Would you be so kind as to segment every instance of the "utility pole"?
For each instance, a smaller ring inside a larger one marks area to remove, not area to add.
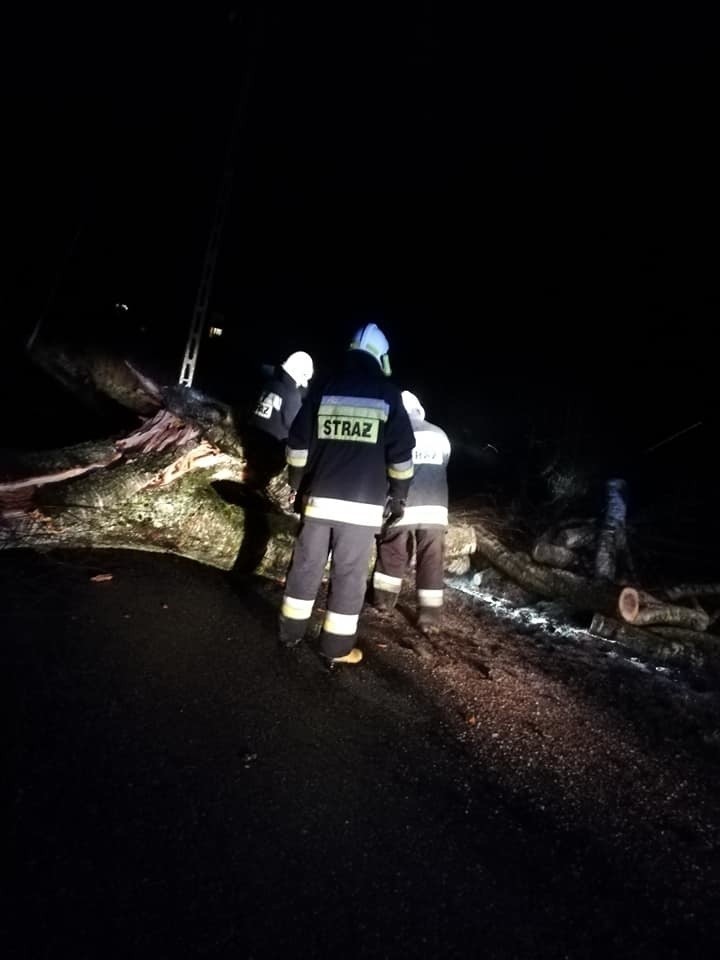
[[[232,192],[237,144],[252,81],[254,76],[262,24],[258,10],[253,36],[248,53],[248,65],[231,127],[222,177],[216,202],[213,220],[204,258],[203,265],[178,382],[182,386],[192,387],[201,341],[204,333],[223,228]]]

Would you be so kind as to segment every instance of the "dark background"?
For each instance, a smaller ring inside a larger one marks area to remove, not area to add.
[[[210,307],[225,335],[202,344],[195,385],[236,403],[262,362],[282,360],[292,349],[308,349],[321,375],[340,354],[360,318],[377,318],[389,336],[396,381],[420,394],[431,418],[445,425],[467,463],[479,466],[467,490],[489,481],[477,452],[490,441],[521,471],[532,445],[562,448],[603,474],[621,470],[637,485],[699,502],[712,468],[717,431],[714,336],[717,297],[717,39],[709,19],[688,8],[492,6],[422,2],[308,5],[271,2],[262,4],[100,5],[90,8],[35,7],[9,17],[4,91],[8,247],[12,250],[5,389],[10,401],[30,382],[21,347],[41,315],[43,335],[97,340],[132,354],[160,379],[177,380],[228,144],[234,144],[233,184]],[[14,427],[7,441],[33,444],[33,430]],[[53,420],[61,436],[59,408],[47,403],[42,424]],[[655,450],[654,445],[698,422],[698,426]]]

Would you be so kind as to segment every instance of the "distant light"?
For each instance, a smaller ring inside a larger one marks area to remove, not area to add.
[[[223,328],[215,326],[209,326],[209,337],[220,337],[223,333]]]
[[[115,303],[114,308],[115,306],[115,309],[122,312],[126,312],[128,311],[128,307],[126,304],[122,303]]]

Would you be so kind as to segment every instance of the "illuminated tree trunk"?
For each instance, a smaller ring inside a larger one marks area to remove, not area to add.
[[[618,642],[635,651],[658,660],[689,663],[695,666],[703,666],[708,658],[716,660],[720,655],[720,638],[711,637],[706,634],[682,630],[674,634],[641,628],[597,614],[593,618],[590,628],[591,633],[602,638]]]
[[[87,351],[81,354],[41,346],[40,364],[88,402],[101,393],[143,418],[137,428],[123,436],[40,453],[0,454],[0,548],[118,548],[172,553],[225,570],[237,570],[282,580],[288,568],[299,518],[286,512],[289,490],[284,470],[259,491],[251,488],[243,443],[227,405],[187,388],[160,387],[118,358]],[[566,529],[545,544],[544,565],[501,542],[483,517],[464,511],[452,512],[446,543],[446,570],[456,574],[468,572],[471,556],[481,557],[532,595],[561,600],[574,609],[594,614],[594,631],[659,656],[676,657],[681,651],[694,662],[717,652],[720,639],[702,634],[710,620],[704,611],[662,602],[646,593],[611,582],[616,556],[626,549],[623,491],[611,487],[606,518],[598,539],[596,577],[588,578],[559,567],[571,562],[575,552],[592,546],[595,533],[591,524]],[[677,588],[674,596],[697,593],[716,594],[718,586]],[[221,496],[220,489],[229,482],[234,496]]]
[[[287,566],[298,518],[276,512],[259,513],[224,501],[213,485],[221,480],[243,484],[245,462],[236,455],[225,452],[202,436],[197,425],[183,421],[167,411],[161,411],[127,437],[27,456],[21,476],[17,473],[20,463],[16,457],[13,478],[6,475],[0,483],[0,547],[69,548],[121,548],[173,553],[226,570],[239,566],[269,576],[281,576]]]
[[[42,366],[86,398],[99,391],[144,416],[140,425],[126,436],[38,453],[0,453],[0,548],[119,548],[172,553],[226,570],[234,569],[277,578],[285,576],[300,518],[286,512],[290,489],[284,471],[272,478],[261,491],[248,484],[248,467],[242,440],[235,427],[229,407],[196,391],[177,387],[161,388],[119,359],[87,352],[79,355],[58,348],[42,352]],[[452,525],[447,537],[447,561],[466,560],[475,549],[474,529],[463,522]],[[233,497],[224,498],[217,487],[232,483]]]
[[[653,625],[681,627],[697,631],[705,631],[709,624],[710,618],[703,610],[665,603],[638,590],[627,587],[622,590],[620,598],[620,604],[624,619],[628,622],[638,626],[649,626]]]
[[[532,561],[526,554],[508,549],[480,520],[474,523],[478,550],[497,568],[529,592],[547,598],[561,598],[577,609],[591,612],[600,611],[613,616],[619,613],[620,587],[603,581],[585,578],[566,570],[541,565]]]

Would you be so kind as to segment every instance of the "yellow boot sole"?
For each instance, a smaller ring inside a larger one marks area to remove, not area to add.
[[[341,657],[336,657],[331,659],[331,663],[336,664],[342,663],[351,664],[358,664],[363,658],[363,652],[358,648],[353,648],[349,653]]]

